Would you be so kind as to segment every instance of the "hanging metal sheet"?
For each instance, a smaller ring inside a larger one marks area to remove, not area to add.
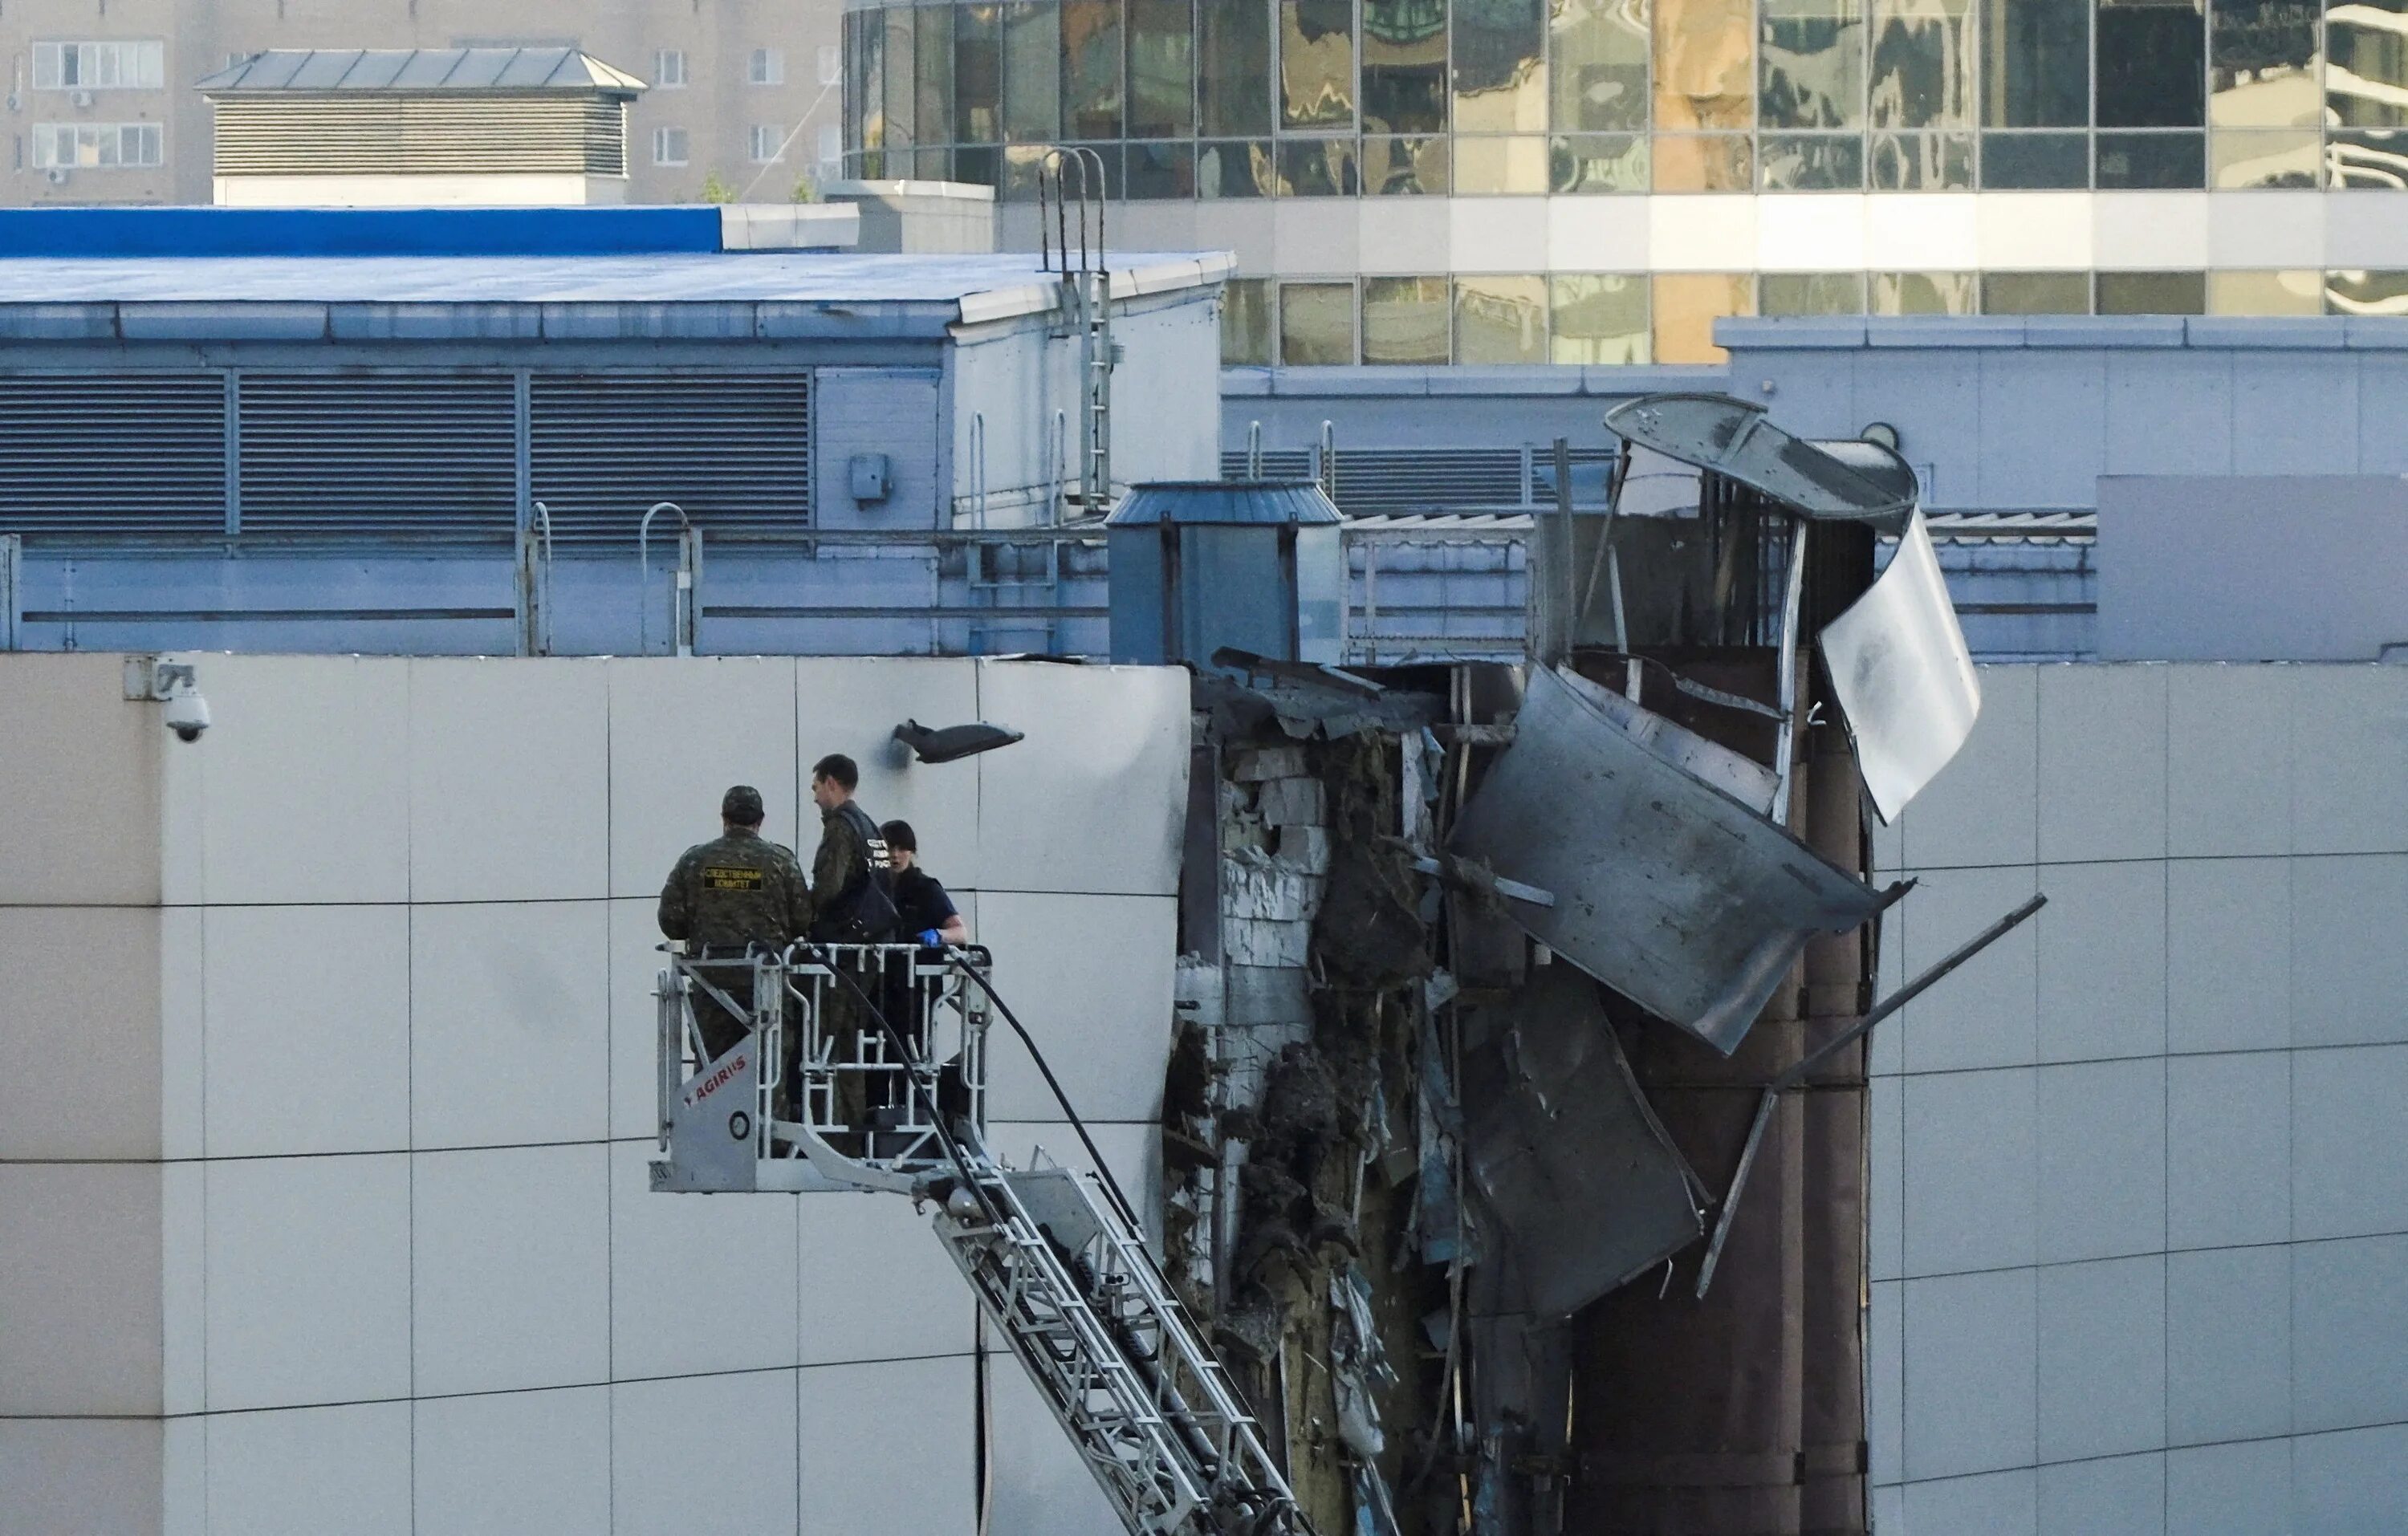
[[[1702,1230],[1691,1173],[1644,1100],[1617,1041],[1595,982],[1568,965],[1534,969],[1529,982],[1490,1023],[1490,1045],[1469,1055],[1464,1066],[1468,1169],[1486,1209],[1499,1226],[1519,1292],[1510,1306],[1541,1319],[1561,1319],[1687,1244]]]
[[[1980,686],[1923,515],[1914,512],[1888,566],[1858,600],[1821,631],[1820,642],[1833,687],[1855,743],[1867,795],[1884,823],[1890,823],[1961,749],[1980,712]]]
[[[1729,1055],[1813,933],[1851,931],[1885,905],[1885,896],[1821,857],[1750,807],[1657,754],[1552,670],[1534,670],[1511,746],[1491,768],[1458,822],[1452,847],[1485,860],[1498,874],[1555,893],[1554,908],[1510,904],[1513,920],[1552,950],[1652,1012]]]
[[[1918,498],[1914,471],[1892,451],[1863,441],[1819,443],[1797,438],[1770,423],[1763,407],[1720,395],[1668,394],[1642,397],[1614,408],[1604,419],[1608,428],[1626,439],[1752,487],[1810,519],[1869,522],[1887,534],[1899,531]]]

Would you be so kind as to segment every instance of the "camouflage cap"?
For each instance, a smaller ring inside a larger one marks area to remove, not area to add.
[[[723,797],[722,814],[724,820],[742,825],[756,825],[763,821],[765,814],[764,801],[759,791],[752,785],[738,784],[729,788]]]

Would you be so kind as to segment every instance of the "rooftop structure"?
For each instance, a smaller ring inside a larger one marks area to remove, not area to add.
[[[623,201],[628,165],[626,109],[646,83],[587,54],[567,48],[437,50],[268,50],[203,79],[196,88],[216,107],[214,202],[239,206],[549,205]]]

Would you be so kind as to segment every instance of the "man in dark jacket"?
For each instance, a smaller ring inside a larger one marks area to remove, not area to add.
[[[878,825],[853,798],[859,779],[857,764],[846,754],[833,754],[820,759],[812,769],[812,795],[823,814],[823,834],[811,868],[812,922],[809,935],[824,943],[859,945],[882,943],[892,938],[896,917],[891,890],[892,861]],[[823,1034],[839,1063],[864,1059],[859,1034],[871,1022],[853,986],[874,998],[882,996],[882,981],[873,969],[843,956],[844,976],[831,978],[824,996]],[[836,1075],[836,1115],[846,1127],[864,1129],[867,1093],[862,1071],[839,1069]]]
[[[757,788],[737,784],[722,797],[723,836],[688,849],[679,859],[663,888],[656,919],[665,937],[684,940],[703,977],[741,1005],[751,1003],[752,984],[747,955],[752,946],[781,950],[812,924],[810,893],[793,851],[760,837],[765,807]],[[699,989],[693,998],[695,1018],[707,1052],[713,1061],[741,1041],[750,1020],[734,1014]]]

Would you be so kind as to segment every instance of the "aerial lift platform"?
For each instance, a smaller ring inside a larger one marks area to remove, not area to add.
[[[740,960],[698,960],[672,953],[657,978],[659,1158],[652,1166],[652,1188],[667,1193],[867,1192],[904,1196],[931,1213],[932,1227],[1133,1536],[1312,1536],[1293,1495],[1222,1365],[1144,1242],[1140,1224],[1026,1033],[992,984],[985,949],[803,942]],[[1054,1166],[1009,1169],[984,1147],[986,1030],[998,1013],[1024,1042],[1096,1162],[1096,1175]],[[713,1059],[694,1013],[699,997],[751,1023],[744,1038]],[[847,1098],[867,1105],[866,1130],[840,1118]]]

